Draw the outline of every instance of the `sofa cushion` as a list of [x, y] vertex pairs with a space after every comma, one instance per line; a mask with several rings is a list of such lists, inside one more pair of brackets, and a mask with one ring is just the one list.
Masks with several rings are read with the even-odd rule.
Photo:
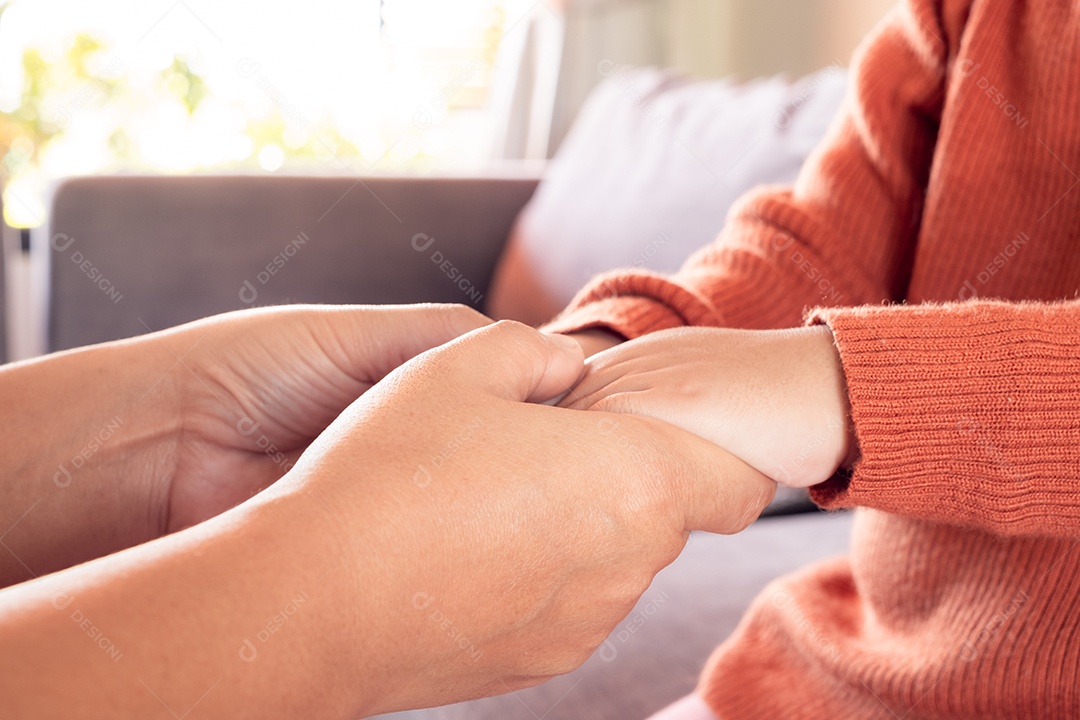
[[840, 104], [847, 84], [845, 71], [833, 67], [794, 83], [780, 77], [744, 83], [729, 81], [697, 81], [653, 68], [624, 70], [602, 66], [599, 71], [611, 74], [593, 93], [516, 226], [498, 272], [491, 307], [492, 313], [537, 324], [549, 320], [593, 275], [619, 267], [638, 267], [667, 272], [677, 270], [691, 253], [714, 240], [731, 205], [742, 194], [760, 184], [790, 183], [812, 150], [819, 144]]

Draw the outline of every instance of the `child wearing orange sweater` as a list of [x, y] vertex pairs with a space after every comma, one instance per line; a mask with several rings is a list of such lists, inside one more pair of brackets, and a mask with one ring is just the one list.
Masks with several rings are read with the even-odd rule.
[[708, 664], [696, 695], [663, 717], [771, 718], [1080, 718], [1080, 302], [1080, 0], [905, 0], [862, 47], [854, 64], [854, 83], [838, 122], [791, 189], [767, 189], [743, 198], [718, 239], [672, 277], [634, 271], [598, 278], [550, 329], [568, 334], [600, 329], [633, 341], [598, 357], [574, 397], [575, 405], [656, 416], [714, 440], [781, 483], [807, 486], [824, 508], [858, 507], [852, 556], [820, 564], [770, 584]]

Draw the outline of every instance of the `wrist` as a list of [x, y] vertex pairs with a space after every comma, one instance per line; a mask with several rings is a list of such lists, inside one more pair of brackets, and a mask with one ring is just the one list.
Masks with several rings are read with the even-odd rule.
[[[221, 517], [239, 514], [247, 521], [246, 551], [266, 556], [267, 562], [249, 562], [254, 575], [251, 585], [274, 591], [258, 593], [260, 598], [275, 598], [273, 605], [246, 624], [244, 641], [239, 650], [241, 659], [257, 657], [257, 663], [282, 663], [280, 682], [297, 688], [304, 706], [320, 708], [319, 717], [363, 718], [401, 709], [395, 698], [401, 691], [401, 678], [419, 676], [419, 668], [406, 666], [405, 655], [413, 648], [401, 641], [406, 629], [409, 593], [402, 588], [399, 542], [373, 524], [368, 530], [357, 530], [347, 500], [326, 492], [327, 486], [311, 482], [328, 478], [302, 477], [292, 470], [280, 482]], [[289, 633], [273, 631], [283, 603], [291, 599], [298, 610], [289, 620]], [[297, 669], [297, 658], [307, 659], [303, 669]], [[273, 554], [262, 552], [269, 547], [278, 548]]]
[[[254, 717], [315, 717], [345, 720], [370, 714], [375, 707], [370, 698], [386, 693], [381, 674], [381, 658], [370, 639], [387, 637], [381, 606], [368, 603], [366, 593], [356, 593], [342, 566], [354, 557], [324, 526], [310, 499], [299, 496], [252, 500], [199, 526], [0, 592], [0, 617], [11, 618], [2, 630], [7, 652], [0, 655], [0, 691], [19, 717], [64, 717], [77, 699], [82, 716], [158, 717], [165, 699], [196, 698], [200, 716], [235, 716], [237, 707]], [[108, 630], [108, 648], [70, 631], [73, 615]], [[121, 652], [105, 673], [91, 671], [102, 662], [102, 649]], [[177, 662], [177, 658], [198, 658], [198, 662]], [[53, 671], [41, 673], [43, 662]]]
[[[422, 637], [427, 616], [414, 598], [427, 587], [425, 563], [405, 562], [411, 557], [407, 539], [400, 532], [413, 518], [399, 502], [381, 502], [376, 492], [355, 492], [365, 485], [372, 491], [378, 486], [353, 477], [342, 478], [340, 469], [319, 460], [317, 449], [274, 485], [235, 509], [255, 516], [256, 534], [265, 533], [283, 548], [283, 556], [273, 560], [275, 578], [293, 588], [314, 588], [311, 599], [328, 610], [314, 613], [306, 645], [320, 647], [319, 666], [311, 683], [324, 701], [341, 710], [341, 717], [367, 717], [407, 709], [411, 698], [422, 695], [424, 657], [416, 643], [401, 643], [401, 637]], [[395, 474], [375, 461], [364, 473], [372, 478]], [[266, 542], [255, 540], [254, 546], [264, 547]], [[336, 685], [327, 678], [338, 678]]]
[[830, 445], [835, 448], [837, 463], [835, 470], [850, 468], [857, 459], [859, 454], [852, 421], [849, 395], [841, 357], [831, 330], [827, 325], [815, 325], [807, 328], [807, 332], [815, 336], [824, 377], [818, 386], [826, 392], [824, 403], [832, 420], [830, 424], [832, 439]]
[[[177, 436], [175, 385], [163, 366], [154, 367], [139, 340], [85, 348], [0, 369], [0, 386], [10, 412], [3, 433], [11, 448], [4, 453], [2, 471], [10, 496], [0, 515], [9, 528], [25, 513], [6, 541], [21, 561], [17, 573], [44, 574], [148, 540], [159, 535], [155, 493], [162, 476], [169, 474], [169, 439]], [[27, 579], [11, 576], [6, 566], [0, 569], [0, 581]]]

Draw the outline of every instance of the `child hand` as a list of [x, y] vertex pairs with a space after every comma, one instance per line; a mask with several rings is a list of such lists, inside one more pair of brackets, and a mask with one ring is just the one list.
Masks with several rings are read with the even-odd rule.
[[655, 333], [604, 352], [591, 359], [581, 383], [561, 402], [566, 407], [643, 415], [671, 423], [713, 442], [779, 483], [793, 487], [807, 487], [827, 480], [841, 465], [851, 460], [855, 443], [850, 427], [847, 391], [838, 354], [828, 328], [821, 326], [788, 330], [754, 331], [707, 328], [683, 328]]

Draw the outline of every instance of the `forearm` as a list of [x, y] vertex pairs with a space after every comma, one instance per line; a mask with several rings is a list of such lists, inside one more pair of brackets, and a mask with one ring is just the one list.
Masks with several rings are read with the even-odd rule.
[[173, 393], [168, 349], [142, 340], [98, 346], [0, 368], [0, 394], [6, 410], [0, 418], [0, 437], [5, 438], [0, 467], [0, 584], [4, 586], [81, 562], [158, 536], [160, 519], [151, 508], [162, 506], [150, 497], [155, 487], [167, 486], [153, 481], [169, 471], [173, 445], [164, 439], [175, 438], [178, 413]]
[[7, 718], [172, 718], [185, 716], [243, 718], [354, 718], [373, 709], [361, 695], [364, 687], [386, 691], [390, 684], [379, 669], [393, 666], [381, 627], [394, 627], [393, 619], [370, 599], [381, 595], [378, 581], [360, 598], [355, 567], [364, 545], [350, 547], [327, 527], [320, 504], [304, 497], [282, 497], [253, 501], [189, 530], [0, 592], [0, 690]]

